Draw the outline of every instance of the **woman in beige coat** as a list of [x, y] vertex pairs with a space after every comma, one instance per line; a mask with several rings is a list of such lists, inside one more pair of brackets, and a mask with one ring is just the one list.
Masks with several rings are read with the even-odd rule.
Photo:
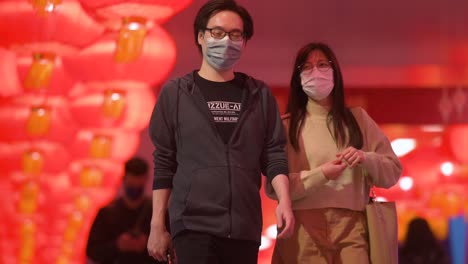
[[[310, 43], [298, 51], [290, 84], [290, 92], [287, 113], [283, 120], [288, 139], [287, 151], [289, 160], [291, 197], [296, 223], [294, 234], [291, 238], [277, 240], [274, 251], [272, 263], [292, 264], [297, 263], [355, 263], [364, 264], [369, 263], [369, 252], [367, 226], [364, 210], [369, 198], [369, 192], [372, 185], [383, 188], [390, 188], [398, 181], [401, 171], [401, 164], [391, 148], [390, 142], [370, 116], [361, 108], [346, 108], [344, 100], [343, 80], [338, 62], [333, 52], [325, 43]], [[274, 197], [272, 189], [267, 186], [269, 196]]]

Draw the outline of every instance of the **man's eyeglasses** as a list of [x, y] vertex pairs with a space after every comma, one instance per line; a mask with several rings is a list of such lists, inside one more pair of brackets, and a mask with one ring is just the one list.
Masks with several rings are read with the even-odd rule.
[[205, 30], [209, 31], [211, 35], [214, 39], [222, 39], [227, 35], [229, 35], [229, 38], [233, 41], [242, 41], [244, 38], [244, 34], [242, 31], [238, 30], [233, 30], [229, 32], [227, 32], [220, 28], [214, 27], [216, 28], [205, 28]]
[[319, 60], [316, 65], [314, 65], [311, 63], [305, 63], [299, 66], [298, 67], [298, 68], [300, 72], [307, 71], [312, 71], [314, 68], [315, 67], [321, 72], [327, 72], [331, 67], [332, 62], [331, 61]]

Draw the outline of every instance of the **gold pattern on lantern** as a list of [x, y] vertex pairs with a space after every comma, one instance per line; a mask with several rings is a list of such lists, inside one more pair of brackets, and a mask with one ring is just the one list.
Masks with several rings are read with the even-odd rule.
[[121, 90], [106, 90], [104, 93], [104, 101], [102, 107], [103, 114], [107, 117], [115, 119], [117, 119], [121, 116], [123, 111], [125, 107], [125, 98], [126, 92]]
[[31, 214], [35, 212], [37, 208], [37, 204], [39, 192], [39, 188], [38, 184], [32, 181], [25, 184], [24, 185], [21, 191], [20, 199], [19, 204], [19, 212], [26, 214]]
[[84, 188], [91, 187], [99, 187], [101, 184], [103, 179], [103, 175], [102, 171], [98, 168], [89, 166], [91, 167], [85, 167], [81, 170], [80, 175], [80, 183], [81, 187], [86, 187]]
[[34, 254], [35, 245], [35, 241], [34, 238], [32, 238], [22, 241], [21, 247], [20, 248], [19, 259], [20, 259], [22, 263], [32, 263], [31, 261]]
[[61, 255], [56, 259], [58, 260], [54, 263], [59, 264], [66, 264], [70, 263], [69, 258], [66, 256]]
[[109, 158], [111, 153], [112, 145], [112, 137], [103, 135], [95, 135], [91, 141], [90, 148], [90, 157], [98, 159], [103, 158]]
[[64, 240], [67, 241], [73, 241], [76, 239], [82, 225], [83, 221], [83, 217], [81, 213], [79, 212], [75, 212], [70, 215], [68, 220], [68, 224], [64, 233]]
[[60, 252], [61, 257], [62, 257], [68, 261], [68, 260], [74, 253], [74, 247], [70, 244], [72, 243], [63, 243], [61, 247]]
[[21, 239], [23, 240], [28, 239], [34, 237], [34, 236], [36, 232], [36, 227], [35, 223], [29, 220], [27, 220], [23, 222], [21, 226]]
[[51, 112], [50, 108], [42, 106], [36, 106], [31, 108], [31, 111], [27, 121], [26, 128], [28, 134], [31, 135], [35, 135], [37, 136], [44, 135], [49, 131], [51, 122]]
[[30, 1], [33, 6], [38, 12], [39, 14], [44, 15], [45, 15], [54, 11], [58, 5], [63, 1], [61, 0], [30, 0]]
[[75, 198], [74, 204], [77, 209], [82, 212], [85, 212], [89, 210], [91, 203], [90, 198], [84, 194], [82, 194]]
[[20, 263], [31, 263], [32, 259], [34, 255], [35, 245], [35, 239], [36, 227], [34, 223], [30, 221], [26, 221], [22, 224], [21, 229], [21, 245], [20, 249], [19, 256]]
[[127, 63], [135, 61], [138, 59], [142, 51], [145, 38], [147, 31], [146, 25], [147, 21], [144, 17], [124, 17], [122, 23], [122, 28], [120, 29], [119, 38], [117, 44], [114, 60], [121, 63]]
[[24, 81], [24, 88], [31, 90], [35, 90], [44, 89], [48, 87], [50, 80], [54, 67], [56, 55], [52, 53], [34, 53], [33, 56], [33, 61], [31, 66]]
[[28, 175], [37, 176], [41, 174], [42, 172], [44, 162], [44, 158], [41, 152], [33, 149], [26, 151], [23, 153], [22, 160], [22, 167], [23, 173]]

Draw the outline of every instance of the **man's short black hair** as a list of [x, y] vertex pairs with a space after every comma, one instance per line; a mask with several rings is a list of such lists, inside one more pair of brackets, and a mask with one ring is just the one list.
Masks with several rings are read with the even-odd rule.
[[201, 47], [198, 43], [198, 33], [205, 30], [207, 26], [209, 19], [213, 16], [222, 11], [231, 11], [239, 15], [243, 22], [243, 29], [244, 37], [245, 41], [249, 40], [253, 35], [253, 21], [250, 15], [247, 10], [243, 7], [239, 5], [233, 0], [210, 0], [200, 8], [195, 19], [194, 24], [194, 31], [195, 43], [201, 53], [202, 51]]
[[134, 157], [130, 159], [125, 163], [125, 175], [140, 176], [147, 176], [148, 170], [148, 166], [147, 162], [143, 159], [138, 157]]

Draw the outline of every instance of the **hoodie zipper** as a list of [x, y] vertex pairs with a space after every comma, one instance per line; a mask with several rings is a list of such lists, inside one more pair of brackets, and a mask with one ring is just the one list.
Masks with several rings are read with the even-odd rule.
[[248, 100], [246, 100], [245, 105], [242, 110], [240, 114], [240, 118], [234, 129], [228, 142], [228, 143], [224, 145], [226, 146], [225, 150], [227, 165], [228, 172], [229, 190], [229, 221], [230, 221], [228, 234], [228, 238], [231, 238], [232, 232], [232, 227], [233, 223], [232, 216], [232, 196], [233, 192], [232, 187], [232, 173], [231, 168], [230, 153], [229, 153], [231, 146], [231, 142], [237, 132], [240, 128], [242, 124], [246, 117], [245, 117], [250, 108], [253, 94], [249, 94], [251, 95], [248, 95]]
[[[249, 111], [252, 104], [252, 101], [257, 93], [250, 93], [250, 91], [247, 91], [247, 97], [245, 101], [240, 114], [240, 118], [237, 123], [226, 146], [226, 151], [225, 149], [228, 172], [228, 176], [230, 192], [229, 201], [229, 213], [230, 223], [229, 227], [228, 238], [231, 238], [233, 221], [232, 218], [232, 192], [233, 194], [232, 185], [232, 178], [231, 165], [229, 151], [231, 147], [231, 142], [238, 132], [242, 125], [242, 124], [246, 118], [247, 112]], [[243, 85], [247, 86], [246, 82], [250, 81], [246, 79]]]
[[229, 223], [228, 238], [231, 238], [232, 228], [232, 185], [231, 180], [232, 182], [232, 177], [230, 160], [229, 149], [229, 144], [226, 144], [225, 155], [226, 153], [227, 166], [228, 172], [229, 192], [229, 208], [228, 206], [229, 214]]

